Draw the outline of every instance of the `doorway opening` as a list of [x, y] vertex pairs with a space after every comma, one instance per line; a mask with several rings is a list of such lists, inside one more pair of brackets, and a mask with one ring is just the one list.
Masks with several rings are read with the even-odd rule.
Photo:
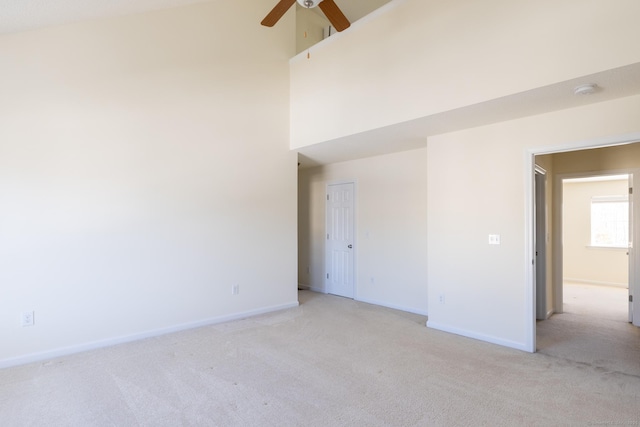
[[[638, 268], [640, 264], [639, 251], [633, 249], [633, 241], [640, 242], [638, 230], [640, 222], [638, 199], [633, 197], [633, 177], [640, 177], [640, 145], [637, 134], [634, 139], [627, 141], [622, 140], [591, 146], [587, 143], [557, 152], [534, 153], [531, 171], [532, 196], [533, 200], [531, 226], [532, 284], [532, 351], [538, 351], [550, 341], [540, 342], [539, 331], [547, 332], [558, 327], [557, 319], [564, 313], [578, 316], [571, 319], [578, 323], [615, 316], [627, 331], [640, 325], [640, 312], [637, 300], [633, 302], [633, 294], [640, 290]], [[565, 180], [567, 185], [577, 186], [584, 181], [600, 182], [602, 187], [618, 180], [618, 190], [586, 196], [581, 213], [573, 217], [566, 217], [570, 196], [563, 196]], [[612, 241], [610, 236], [596, 235], [596, 229], [592, 231], [591, 217], [600, 215], [611, 227], [613, 211], [621, 212], [626, 205], [628, 229], [619, 227], [617, 240]], [[565, 253], [571, 244], [573, 226], [581, 228], [582, 238], [577, 244], [581, 253]], [[547, 233], [538, 233], [541, 214], [548, 218]], [[541, 245], [547, 252], [543, 263], [535, 256]], [[601, 311], [601, 315], [585, 313], [590, 304]], [[580, 333], [564, 336], [575, 343]], [[592, 326], [583, 324], [576, 331], [589, 331]], [[546, 181], [542, 180], [537, 165], [545, 170]], [[536, 189], [542, 184], [547, 192], [542, 194]], [[612, 299], [613, 306], [607, 308], [606, 299]], [[589, 259], [598, 256], [601, 251], [606, 256], [599, 259]], [[561, 340], [556, 335], [554, 343]], [[600, 296], [596, 291], [605, 291]]]
[[562, 229], [563, 233], [562, 262], [563, 279], [562, 284], [562, 312], [573, 313], [603, 318], [603, 320], [624, 322], [633, 320], [633, 307], [629, 303], [629, 244], [631, 240], [629, 222], [629, 190], [632, 186], [631, 182], [632, 174], [589, 174], [562, 179]]

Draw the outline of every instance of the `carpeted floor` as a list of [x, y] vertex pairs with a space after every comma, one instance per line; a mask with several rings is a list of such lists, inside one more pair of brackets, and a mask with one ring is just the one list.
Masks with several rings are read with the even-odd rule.
[[628, 290], [624, 288], [602, 286], [574, 283], [564, 283], [564, 313], [553, 315], [551, 319], [537, 323], [537, 349], [539, 353], [582, 363], [609, 372], [617, 372], [640, 377], [640, 329], [628, 323]]
[[300, 307], [253, 318], [216, 325], [0, 371], [0, 426], [401, 426], [640, 425], [640, 378], [624, 366], [605, 367], [580, 360], [580, 355], [553, 355], [554, 343], [542, 344], [542, 352], [530, 354], [428, 329], [424, 317], [326, 295], [300, 291]]

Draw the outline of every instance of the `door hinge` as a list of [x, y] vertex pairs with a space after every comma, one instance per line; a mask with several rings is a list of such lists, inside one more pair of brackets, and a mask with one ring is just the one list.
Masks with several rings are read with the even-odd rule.
[[629, 301], [630, 303], [633, 302], [633, 295], [629, 295]]
[[327, 233], [327, 240], [329, 240], [329, 233]]
[[327, 201], [331, 200], [330, 199], [328, 193], [327, 196]]
[[632, 195], [633, 193], [633, 187], [629, 187], [629, 194]]
[[329, 278], [329, 274], [328, 272], [326, 276], [327, 278], [328, 280]]

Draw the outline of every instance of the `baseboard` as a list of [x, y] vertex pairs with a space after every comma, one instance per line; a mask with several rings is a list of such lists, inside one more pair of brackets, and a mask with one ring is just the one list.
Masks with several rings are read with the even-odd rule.
[[299, 283], [298, 285], [298, 289], [301, 290], [309, 290], [310, 288], [310, 286], [303, 284]]
[[503, 339], [488, 335], [480, 334], [466, 330], [461, 329], [440, 324], [429, 320], [426, 324], [427, 327], [445, 332], [451, 333], [469, 338], [476, 339], [482, 341], [527, 352], [531, 352], [529, 348], [523, 343]]
[[409, 308], [404, 306], [392, 304], [371, 299], [358, 297], [354, 300], [366, 303], [385, 307], [415, 314], [427, 316], [427, 310], [422, 310], [414, 308]]
[[153, 330], [135, 334], [90, 342], [26, 355], [8, 359], [0, 360], [0, 369], [56, 358], [82, 352], [140, 340], [196, 328], [237, 320], [286, 309], [297, 307], [300, 304], [296, 301], [294, 302], [252, 310], [221, 316], [206, 319]]
[[562, 281], [571, 283], [592, 285], [605, 286], [623, 288], [628, 288], [628, 284], [624, 283], [609, 282], [595, 281], [581, 279], [573, 278], [566, 278]]
[[309, 290], [314, 292], [326, 294], [328, 293], [325, 289], [320, 287], [311, 286], [310, 285]]

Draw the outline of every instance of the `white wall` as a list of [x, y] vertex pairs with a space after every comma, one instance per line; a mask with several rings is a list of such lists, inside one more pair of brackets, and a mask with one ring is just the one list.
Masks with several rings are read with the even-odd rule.
[[640, 40], [640, 29], [635, 20], [640, 13], [640, 3], [636, 0], [592, 1], [576, 0], [491, 0], [477, 1], [397, 0], [390, 4], [387, 12], [351, 28], [329, 42], [324, 42], [314, 48], [312, 60], [297, 58], [291, 62], [291, 145], [297, 148], [412, 120], [635, 63], [640, 62], [640, 49], [633, 49], [628, 40]]
[[[533, 300], [528, 285], [531, 263], [526, 242], [529, 231], [526, 219], [530, 214], [531, 200], [527, 200], [532, 151], [552, 151], [580, 146], [579, 142], [639, 132], [637, 118], [640, 113], [640, 96], [634, 96], [572, 109], [431, 137], [428, 142], [427, 169], [428, 173], [428, 260], [429, 326], [526, 350], [532, 331], [531, 304]], [[488, 234], [501, 234], [501, 246], [488, 246]], [[439, 302], [439, 295], [445, 295], [445, 304]]]
[[628, 287], [628, 262], [627, 249], [613, 248], [591, 247], [591, 201], [593, 197], [602, 196], [625, 196], [628, 192], [628, 180], [589, 182], [565, 182], [563, 186], [563, 273], [565, 281], [589, 283], [624, 287]]
[[[272, 29], [257, 25], [272, 5], [262, 2], [217, 1], [185, 7], [28, 32], [0, 37], [1, 78], [0, 83], [0, 215], [0, 367], [16, 363], [246, 314], [296, 305], [296, 156], [288, 150], [288, 58], [294, 53], [293, 16], [288, 16]], [[24, 328], [19, 325], [20, 311], [35, 310], [36, 326]], [[240, 295], [231, 296], [231, 285], [240, 284]]]
[[427, 199], [426, 148], [306, 169], [302, 169], [299, 174], [299, 281], [317, 291], [325, 292], [325, 208], [327, 183], [339, 181], [356, 181], [356, 299], [381, 305], [423, 314], [427, 311], [426, 251], [427, 243], [426, 223], [427, 213]]

